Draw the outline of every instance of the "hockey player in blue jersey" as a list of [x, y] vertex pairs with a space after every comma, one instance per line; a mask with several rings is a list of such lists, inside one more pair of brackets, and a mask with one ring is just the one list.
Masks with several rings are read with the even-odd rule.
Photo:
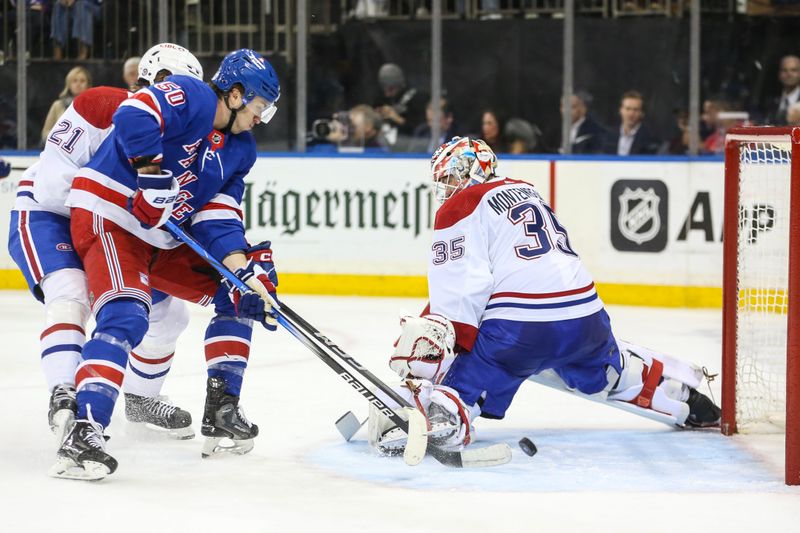
[[[64, 204], [76, 171], [89, 162], [112, 129], [112, 115], [119, 105], [131, 95], [128, 90], [110, 87], [94, 87], [80, 94], [52, 128], [38, 161], [26, 170], [20, 180], [9, 223], [9, 252], [23, 274], [34, 297], [44, 304], [44, 326], [39, 338], [42, 369], [50, 395], [48, 421], [59, 445], [73, 424], [76, 408], [74, 378], [85, 336], [90, 305], [83, 266], [71, 243], [69, 210]], [[160, 393], [172, 363], [178, 337], [188, 324], [188, 310], [182, 301], [161, 293], [155, 293], [150, 317], [150, 327], [142, 343], [132, 351], [124, 389], [126, 418], [131, 422], [149, 424], [166, 430], [171, 436], [183, 439], [194, 437], [190, 413], [168, 402]], [[203, 79], [201, 63], [186, 49], [172, 43], [160, 43], [148, 49], [139, 62], [137, 86], [141, 88], [163, 80], [167, 75], [182, 74]]]
[[[431, 167], [436, 195], [443, 204], [436, 214], [428, 273], [430, 304], [422, 316], [402, 318], [402, 333], [389, 364], [408, 384], [403, 393], [429, 417], [430, 438], [441, 445], [459, 448], [472, 441], [472, 422], [476, 417], [503, 418], [520, 384], [529, 379], [677, 426], [705, 427], [719, 425], [720, 409], [697, 389], [705, 377], [702, 369], [658, 352], [616, 339], [592, 279], [569, 242], [567, 232], [533, 186], [526, 182], [495, 176], [496, 156], [482, 140], [458, 137], [442, 145], [432, 156]], [[374, 408], [370, 415], [370, 442], [385, 452], [397, 452], [404, 446], [405, 436]]]
[[[253, 320], [275, 330], [276, 322], [262, 296], [276, 291], [277, 279], [268, 242], [251, 248], [245, 239], [240, 206], [244, 189], [244, 179], [256, 159], [255, 142], [248, 130], [273, 118], [280, 92], [277, 76], [271, 65], [253, 50], [238, 50], [226, 56], [209, 86], [186, 76], [174, 76], [139, 92], [121, 104], [113, 118], [114, 129], [89, 164], [76, 174], [66, 203], [71, 209], [72, 240], [86, 268], [90, 299], [97, 324], [91, 339], [84, 346], [76, 376], [78, 410], [76, 423], [62, 445], [50, 474], [60, 477], [97, 480], [115, 471], [118, 462], [105, 451], [104, 428], [109, 424], [131, 347], [137, 345], [147, 327], [152, 288], [203, 305], [214, 302], [216, 314], [206, 330], [207, 394], [201, 433], [207, 437], [203, 456], [223, 451], [247, 453], [259, 429], [244, 417], [238, 400], [247, 363]], [[243, 294], [220, 283], [218, 277], [197, 256], [160, 227], [169, 219], [184, 225], [214, 255], [253, 289]], [[234, 444], [223, 448], [222, 438], [230, 439]]]

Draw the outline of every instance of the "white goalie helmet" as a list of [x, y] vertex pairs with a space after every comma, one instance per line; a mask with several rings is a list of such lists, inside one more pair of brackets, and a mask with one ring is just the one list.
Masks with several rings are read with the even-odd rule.
[[196, 57], [184, 47], [171, 43], [159, 43], [151, 48], [142, 56], [138, 68], [138, 75], [140, 79], [145, 79], [151, 86], [155, 81], [157, 74], [163, 70], [167, 70], [174, 75], [186, 75], [202, 81], [203, 77], [203, 69]]
[[434, 153], [431, 160], [431, 170], [434, 183], [433, 187], [436, 199], [441, 203], [448, 199], [457, 192], [473, 185], [483, 183], [494, 177], [497, 164], [497, 157], [485, 141], [466, 137], [456, 137], [441, 145]]

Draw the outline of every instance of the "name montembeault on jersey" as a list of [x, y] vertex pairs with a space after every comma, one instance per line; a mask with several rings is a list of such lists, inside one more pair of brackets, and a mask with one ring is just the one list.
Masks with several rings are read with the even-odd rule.
[[532, 197], [539, 197], [538, 193], [530, 186], [506, 188], [500, 190], [496, 193], [492, 194], [486, 202], [496, 214], [504, 214], [514, 205], [522, 201]]

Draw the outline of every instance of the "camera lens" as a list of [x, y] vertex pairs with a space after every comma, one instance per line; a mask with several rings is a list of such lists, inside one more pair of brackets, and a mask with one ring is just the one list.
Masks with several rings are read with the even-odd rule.
[[331, 120], [321, 119], [313, 122], [312, 127], [312, 133], [315, 138], [320, 139], [326, 139], [332, 130], [331, 124]]

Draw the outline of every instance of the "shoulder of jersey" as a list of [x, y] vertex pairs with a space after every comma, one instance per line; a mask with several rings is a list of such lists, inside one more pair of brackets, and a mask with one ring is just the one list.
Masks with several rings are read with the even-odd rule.
[[226, 144], [230, 145], [231, 151], [236, 153], [241, 159], [243, 163], [251, 165], [254, 163], [257, 157], [255, 138], [251, 132], [243, 132], [235, 135], [229, 135]]
[[473, 213], [484, 197], [490, 191], [501, 186], [506, 185], [523, 183], [529, 185], [528, 183], [513, 179], [508, 178], [504, 178], [496, 181], [491, 181], [470, 187], [460, 192], [444, 203], [436, 213], [435, 229], [444, 229], [452, 226]]
[[113, 87], [100, 86], [88, 89], [76, 97], [72, 104], [75, 111], [91, 125], [96, 128], [103, 129], [110, 127], [112, 121], [112, 117], [118, 106], [131, 94], [125, 89]]

